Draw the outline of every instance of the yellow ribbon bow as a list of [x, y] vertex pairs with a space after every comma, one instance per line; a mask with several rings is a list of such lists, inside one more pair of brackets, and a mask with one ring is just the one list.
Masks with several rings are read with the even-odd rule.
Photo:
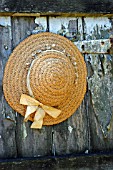
[[34, 117], [34, 121], [31, 126], [31, 128], [34, 128], [41, 129], [43, 124], [43, 119], [45, 115], [45, 113], [49, 114], [51, 117], [56, 118], [60, 115], [61, 111], [61, 110], [56, 109], [56, 108], [44, 105], [38, 101], [34, 99], [35, 98], [29, 96], [25, 94], [22, 94], [20, 100], [20, 104], [25, 105], [27, 105], [27, 107], [25, 115], [24, 121], [27, 122], [30, 116], [30, 114], [34, 113], [35, 112], [36, 112]]

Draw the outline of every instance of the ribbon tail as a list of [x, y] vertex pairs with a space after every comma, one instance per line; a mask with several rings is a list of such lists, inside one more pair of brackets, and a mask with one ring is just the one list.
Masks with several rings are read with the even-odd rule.
[[25, 114], [24, 121], [27, 122], [30, 116], [30, 114], [34, 113], [38, 108], [38, 106], [27, 106], [26, 113]]
[[38, 108], [38, 109], [35, 114], [34, 118], [34, 122], [32, 123], [31, 128], [41, 129], [43, 124], [43, 119], [45, 115], [45, 111], [41, 108]]
[[51, 107], [44, 105], [42, 105], [42, 108], [46, 111], [44, 112], [48, 113], [51, 117], [56, 118], [60, 115], [61, 111], [61, 110]]

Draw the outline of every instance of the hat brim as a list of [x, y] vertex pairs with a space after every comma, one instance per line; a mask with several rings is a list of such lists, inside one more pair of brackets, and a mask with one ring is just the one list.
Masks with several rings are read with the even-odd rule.
[[[12, 108], [19, 113], [24, 116], [25, 114], [26, 108], [27, 107], [20, 104], [20, 98], [22, 93], [30, 95], [29, 94], [26, 83], [27, 73], [28, 75], [28, 69], [29, 65], [25, 65], [31, 61], [32, 55], [36, 51], [42, 49], [44, 49], [46, 44], [50, 45], [55, 43], [56, 45], [56, 50], [63, 51], [64, 51], [68, 58], [69, 57], [71, 62], [73, 62], [73, 57], [75, 57], [76, 58], [78, 79], [65, 103], [61, 103], [63, 104], [58, 107], [62, 111], [60, 115], [56, 118], [55, 119], [46, 114], [43, 125], [51, 125], [59, 123], [65, 120], [71, 116], [77, 109], [80, 105], [84, 97], [86, 90], [86, 76], [87, 74], [86, 69], [86, 65], [84, 61], [84, 59], [80, 52], [74, 44], [66, 38], [62, 36], [55, 34], [45, 32], [47, 33], [43, 33], [32, 35], [27, 38], [18, 45], [10, 56], [6, 65], [4, 74], [3, 83], [3, 88], [5, 97], [7, 101]], [[33, 121], [33, 115], [34, 117], [33, 113], [30, 118], [31, 121]]]

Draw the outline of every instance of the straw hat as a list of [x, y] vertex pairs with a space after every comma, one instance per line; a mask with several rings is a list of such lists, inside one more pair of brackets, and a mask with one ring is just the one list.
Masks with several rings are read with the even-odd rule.
[[[4, 76], [3, 81], [3, 88], [5, 97], [7, 101], [12, 108], [19, 113], [24, 116], [26, 111], [26, 107], [27, 106], [20, 104], [20, 99], [22, 94], [26, 94], [32, 97], [44, 105], [53, 107], [62, 111], [55, 119], [46, 113], [44, 117], [43, 125], [51, 125], [59, 123], [65, 120], [69, 117], [74, 113], [81, 103], [84, 97], [86, 90], [86, 66], [83, 57], [75, 45], [65, 37], [55, 34], [46, 32], [46, 33], [35, 34], [30, 36], [22, 42], [15, 48], [13, 52], [9, 58], [5, 68]], [[33, 122], [35, 113], [33, 113], [27, 118]]]

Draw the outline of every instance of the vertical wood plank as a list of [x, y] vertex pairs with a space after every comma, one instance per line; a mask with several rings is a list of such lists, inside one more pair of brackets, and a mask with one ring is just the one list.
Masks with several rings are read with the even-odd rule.
[[[88, 152], [89, 148], [89, 140], [88, 123], [87, 116], [86, 101], [84, 100], [81, 105], [76, 112], [69, 118], [66, 121], [54, 126], [53, 129], [53, 153], [57, 155], [67, 154], [80, 153]], [[80, 40], [83, 40], [83, 33], [82, 20], [81, 18], [65, 17], [51, 17], [50, 16], [49, 21], [50, 32], [53, 32], [64, 36], [71, 40], [71, 41], [76, 42]]]
[[[30, 126], [31, 122], [24, 123], [23, 121], [23, 117], [19, 114], [17, 114], [17, 118], [16, 135], [17, 146], [18, 150], [17, 149], [18, 157], [36, 157], [40, 156], [51, 155], [51, 150], [52, 146], [51, 141], [51, 127], [44, 127], [40, 130], [35, 130], [30, 128]], [[45, 17], [40, 18], [28, 17], [13, 17], [12, 20], [12, 25], [13, 43], [13, 47], [14, 47], [20, 42], [31, 34], [37, 33], [41, 31], [45, 31], [47, 26]]]
[[9, 17], [0, 17], [0, 158], [7, 158], [16, 157], [17, 155], [16, 147], [15, 134], [16, 121], [15, 120], [15, 115], [13, 111], [9, 106], [5, 100], [4, 98], [3, 91], [3, 87], [2, 82], [4, 69], [6, 62], [11, 52], [12, 46], [11, 42], [12, 38], [11, 29], [11, 18]]
[[[102, 55], [94, 54], [92, 55], [90, 54], [85, 56], [86, 58], [87, 65], [88, 71], [88, 88], [89, 94], [88, 92], [89, 97], [88, 102], [88, 114], [90, 122], [91, 146], [91, 151], [107, 151], [112, 150], [113, 146], [112, 139], [113, 141], [113, 127], [111, 126], [109, 132], [107, 128], [109, 124], [112, 119], [113, 109], [112, 99], [113, 93], [113, 77], [112, 73], [113, 65], [112, 56], [110, 55]], [[84, 47], [86, 51], [89, 50], [89, 49], [96, 52], [97, 50], [101, 52], [103, 49], [104, 45], [102, 42], [103, 39], [109, 38], [112, 27], [112, 25], [110, 21], [107, 17], [101, 17], [99, 18], [85, 18], [84, 21], [84, 31], [85, 39], [88, 40], [94, 40], [93, 45], [91, 46]], [[97, 39], [101, 40], [100, 42], [100, 46], [99, 47], [95, 40], [99, 40]], [[107, 49], [104, 49], [105, 52], [107, 52]]]

